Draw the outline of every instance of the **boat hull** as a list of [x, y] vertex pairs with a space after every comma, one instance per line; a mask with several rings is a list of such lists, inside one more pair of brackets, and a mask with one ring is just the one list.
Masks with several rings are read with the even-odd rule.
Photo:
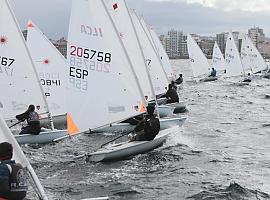
[[133, 156], [139, 154], [145, 153], [154, 149], [162, 145], [166, 140], [169, 135], [173, 131], [170, 129], [165, 129], [167, 130], [160, 131], [160, 133], [153, 139], [155, 140], [147, 141], [140, 141], [126, 142], [110, 145], [108, 145], [95, 152], [88, 155], [88, 159], [89, 161], [98, 162], [115, 161], [125, 159], [131, 156]]
[[[127, 133], [133, 131], [136, 125], [132, 125], [128, 123], [115, 123], [105, 127], [97, 129], [94, 131], [91, 132], [93, 133]], [[169, 128], [176, 127], [176, 126], [181, 127], [184, 123], [186, 119], [185, 117], [176, 117], [174, 118], [160, 119], [160, 130], [164, 130]]]
[[239, 86], [245, 86], [251, 84], [248, 82], [236, 82], [238, 83], [234, 83], [234, 85]]
[[165, 104], [168, 106], [176, 107], [175, 108], [173, 113], [177, 114], [178, 113], [182, 113], [187, 111], [187, 106], [186, 108], [187, 102], [182, 101], [182, 102], [177, 103]]
[[218, 77], [208, 77], [201, 79], [198, 81], [203, 82], [207, 82], [214, 81], [218, 80]]
[[263, 74], [262, 77], [265, 78], [270, 79], [270, 73], [265, 73], [267, 74]]
[[38, 135], [25, 134], [23, 135], [15, 135], [15, 138], [19, 144], [47, 144], [53, 142], [58, 139], [64, 137], [68, 135], [67, 130], [55, 130], [51, 131], [50, 129], [50, 131], [46, 131], [42, 132]]
[[159, 114], [161, 118], [165, 117], [169, 117], [172, 116], [174, 111], [175, 107], [166, 105], [159, 105], [158, 108]]

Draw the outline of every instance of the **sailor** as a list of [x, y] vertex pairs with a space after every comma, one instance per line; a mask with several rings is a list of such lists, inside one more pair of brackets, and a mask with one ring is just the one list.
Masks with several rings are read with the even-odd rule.
[[182, 74], [179, 74], [179, 76], [175, 81], [176, 84], [178, 85], [182, 83], [183, 82], [183, 78]]
[[147, 113], [144, 117], [137, 125], [134, 130], [135, 135], [132, 135], [130, 141], [152, 141], [159, 132], [160, 128], [160, 122], [159, 120], [154, 113], [156, 107], [148, 105], [150, 106], [147, 106]]
[[2, 142], [4, 143], [0, 143], [0, 199], [3, 200], [21, 200], [25, 198], [27, 191], [27, 184], [26, 177], [24, 173], [23, 168], [20, 164], [16, 164], [14, 160], [11, 160], [13, 155], [13, 149], [11, 144], [7, 142]]
[[251, 82], [251, 74], [249, 72], [245, 78], [244, 78], [243, 82]]
[[214, 67], [213, 66], [210, 74], [209, 77], [216, 77], [216, 71]]
[[22, 113], [23, 114], [16, 115], [16, 118], [21, 121], [23, 121], [27, 120], [28, 126], [22, 128], [20, 135], [25, 134], [29, 134], [38, 135], [40, 133], [41, 129], [39, 118], [39, 116], [37, 112], [35, 112], [35, 106], [30, 104], [26, 112]]
[[172, 88], [173, 86], [173, 89], [177, 90], [176, 82], [172, 80], [171, 82]]
[[167, 99], [167, 103], [172, 103], [179, 102], [179, 98], [176, 90], [174, 89], [172, 84], [169, 84], [168, 87], [168, 89], [165, 95], [165, 96]]

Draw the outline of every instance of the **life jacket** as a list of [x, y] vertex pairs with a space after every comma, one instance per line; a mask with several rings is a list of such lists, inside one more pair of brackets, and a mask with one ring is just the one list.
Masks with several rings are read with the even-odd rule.
[[147, 119], [146, 120], [144, 128], [145, 138], [148, 141], [153, 140], [158, 133], [159, 133], [160, 129], [160, 124], [159, 119], [153, 116], [154, 117], [151, 117]]
[[37, 112], [34, 111], [29, 113], [29, 117], [28, 121], [30, 122], [31, 121], [39, 121], [39, 116]]
[[36, 134], [36, 135], [40, 133], [41, 129], [40, 121], [39, 120], [39, 116], [37, 112], [34, 111], [29, 113], [28, 124], [30, 128], [29, 130], [30, 132], [28, 133], [32, 134]]
[[27, 180], [23, 170], [23, 167], [19, 164], [6, 164], [10, 171], [9, 183], [9, 187], [10, 189], [9, 193], [4, 196], [3, 197], [9, 200], [21, 200], [25, 198], [28, 189], [27, 184]]

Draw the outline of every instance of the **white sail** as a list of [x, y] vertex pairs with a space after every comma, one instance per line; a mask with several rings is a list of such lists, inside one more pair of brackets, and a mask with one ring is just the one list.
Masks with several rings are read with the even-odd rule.
[[189, 57], [191, 68], [192, 68], [193, 76], [196, 78], [205, 74], [209, 73], [210, 67], [210, 66], [207, 59], [201, 49], [198, 45], [196, 41], [194, 40], [190, 34], [188, 34], [187, 37], [187, 45]]
[[136, 79], [132, 71], [131, 63], [123, 47], [120, 37], [116, 31], [109, 14], [105, 8], [103, 1], [97, 0], [73, 0], [72, 5], [69, 30], [68, 39], [68, 61], [69, 65], [68, 96], [67, 102], [68, 112], [74, 124], [73, 130], [80, 132], [96, 128], [114, 122], [122, 120], [141, 113], [143, 104], [143, 95], [138, 87]]
[[61, 115], [66, 113], [66, 108], [64, 99], [67, 97], [65, 93], [66, 89], [66, 70], [67, 70], [65, 58], [47, 38], [33, 22], [29, 21], [28, 23], [27, 40], [27, 44], [29, 48], [30, 53], [35, 65], [37, 71], [47, 99], [51, 113], [54, 116]]
[[174, 76], [171, 64], [168, 56], [165, 50], [158, 37], [156, 33], [152, 27], [150, 27], [149, 30], [153, 40], [154, 44], [156, 48], [156, 50], [162, 63], [163, 68], [166, 73], [167, 76], [169, 80], [173, 80], [173, 74]]
[[144, 95], [147, 100], [154, 100], [155, 95], [151, 88], [151, 83], [148, 75], [146, 62], [142, 53], [140, 45], [129, 14], [128, 9], [125, 4], [124, 0], [105, 0], [108, 10], [116, 26], [122, 41], [128, 54], [134, 68]]
[[43, 94], [42, 89], [37, 76], [34, 66], [27, 48], [22, 34], [18, 26], [14, 16], [6, 0], [1, 0], [0, 3], [0, 89], [1, 93], [0, 100], [0, 110], [6, 120], [7, 119], [14, 118], [14, 116], [26, 110], [29, 104], [33, 104], [36, 106], [40, 106], [40, 109], [36, 112], [42, 113], [47, 112], [47, 106]]
[[141, 23], [141, 22], [134, 11], [130, 10], [131, 19], [132, 19], [134, 25], [141, 45], [142, 45], [142, 49], [146, 60], [151, 77], [155, 92], [156, 96], [161, 94], [166, 93], [166, 88], [168, 85], [168, 81], [166, 75], [165, 75], [163, 70], [162, 65], [156, 52], [153, 46], [153, 44], [147, 33]]
[[267, 69], [267, 66], [262, 56], [251, 40], [247, 35], [244, 35], [242, 39], [241, 52], [242, 63], [244, 68], [246, 72], [250, 72], [251, 71], [254, 73], [256, 73]]
[[226, 65], [225, 60], [221, 51], [219, 47], [218, 46], [217, 42], [216, 41], [213, 48], [212, 63], [212, 67], [213, 67], [218, 71], [223, 71], [223, 73], [226, 68]]
[[225, 56], [226, 68], [226, 72], [225, 76], [229, 77], [234, 76], [243, 75], [244, 71], [243, 70], [241, 61], [240, 57], [235, 41], [231, 32], [229, 32], [226, 43]]
[[45, 193], [43, 188], [40, 183], [35, 173], [26, 157], [20, 147], [13, 135], [9, 129], [7, 125], [1, 115], [0, 116], [0, 142], [8, 142], [12, 145], [13, 149], [13, 158], [16, 162], [21, 164], [22, 166], [23, 167], [28, 169], [36, 185], [43, 200], [47, 200], [48, 199]]

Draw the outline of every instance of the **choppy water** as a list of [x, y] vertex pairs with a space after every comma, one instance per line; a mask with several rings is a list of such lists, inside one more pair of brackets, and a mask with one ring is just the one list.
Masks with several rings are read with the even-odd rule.
[[[158, 199], [163, 200], [175, 200], [188, 199], [192, 200], [233, 199], [245, 199], [249, 200], [256, 199], [270, 199], [270, 99], [265, 98], [264, 94], [269, 93], [270, 83], [267, 79], [256, 78], [250, 85], [241, 87], [233, 85], [229, 82], [238, 81], [238, 78], [213, 82], [194, 84], [185, 83], [180, 93], [182, 100], [188, 100], [188, 118], [183, 128], [179, 128], [169, 139], [164, 146], [146, 154], [136, 156], [129, 160], [120, 161], [111, 163], [94, 163], [73, 159], [77, 155], [95, 150], [101, 144], [116, 136], [112, 135], [84, 135], [56, 144], [36, 147], [28, 146], [23, 148], [30, 159], [48, 194], [51, 199], [78, 199], [99, 196], [109, 196], [113, 199], [133, 200], [137, 199], [146, 200]], [[172, 61], [176, 73], [182, 72], [186, 78], [190, 72], [186, 66], [188, 62], [181, 60]], [[29, 199], [37, 199], [31, 190], [29, 194]]]

